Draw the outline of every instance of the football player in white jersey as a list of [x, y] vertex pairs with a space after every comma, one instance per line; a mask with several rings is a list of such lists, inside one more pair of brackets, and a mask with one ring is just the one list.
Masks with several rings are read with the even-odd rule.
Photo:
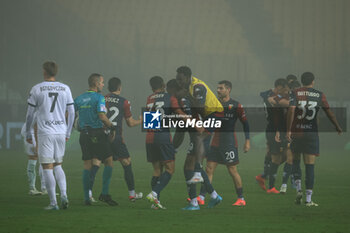
[[[61, 208], [65, 210], [68, 206], [68, 200], [66, 190], [66, 177], [61, 165], [62, 163], [65, 150], [65, 145], [70, 136], [74, 119], [74, 103], [70, 89], [67, 85], [56, 81], [56, 76], [58, 68], [56, 62], [48, 61], [43, 64], [43, 71], [44, 81], [36, 85], [31, 89], [28, 101], [28, 105], [26, 121], [26, 137], [28, 143], [34, 143], [30, 129], [33, 121], [34, 112], [36, 112], [38, 155], [39, 161], [43, 167], [43, 175], [50, 200], [50, 205], [44, 208], [48, 210], [59, 210], [56, 198], [56, 180], [60, 189], [61, 195]], [[67, 122], [66, 120], [66, 112], [68, 112]]]
[[26, 140], [26, 124], [24, 124], [21, 130], [21, 134], [24, 139], [24, 142], [25, 152], [28, 156], [27, 170], [27, 174], [29, 187], [29, 195], [40, 195], [47, 194], [47, 190], [46, 189], [44, 180], [42, 176], [42, 167], [39, 163], [39, 175], [41, 182], [41, 191], [38, 191], [35, 186], [36, 180], [36, 167], [38, 156], [37, 157], [36, 136], [37, 132], [36, 125], [36, 118], [34, 115], [33, 125], [32, 123], [31, 130], [33, 144], [29, 144]]

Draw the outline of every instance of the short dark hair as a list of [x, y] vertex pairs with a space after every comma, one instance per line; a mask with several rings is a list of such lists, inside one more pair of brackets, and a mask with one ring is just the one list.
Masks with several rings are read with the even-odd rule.
[[301, 77], [301, 81], [303, 85], [303, 86], [307, 86], [311, 84], [312, 84], [313, 80], [314, 82], [315, 77], [314, 77], [313, 73], [309, 72], [304, 72]]
[[230, 88], [228, 89], [232, 90], [232, 83], [230, 81], [226, 80], [221, 80], [223, 81], [218, 82], [218, 84], [224, 84], [226, 88]]
[[186, 66], [182, 66], [178, 68], [177, 68], [176, 72], [178, 73], [182, 73], [183, 74], [187, 77], [191, 77], [192, 76], [192, 72], [190, 68]]
[[90, 75], [88, 79], [89, 88], [90, 87], [95, 87], [97, 82], [101, 80], [100, 79], [102, 75], [101, 75], [97, 73], [94, 73]]
[[113, 78], [109, 79], [108, 84], [108, 90], [111, 92], [117, 91], [121, 86], [121, 81], [120, 79], [116, 77], [111, 77]]
[[297, 80], [297, 77], [295, 75], [291, 74], [289, 74], [286, 78], [287, 82], [289, 83], [289, 82]]
[[274, 84], [275, 87], [281, 86], [284, 87], [288, 85], [288, 83], [286, 79], [285, 79], [280, 78], [276, 80]]
[[301, 85], [299, 81], [298, 80], [294, 80], [288, 84], [288, 85], [291, 90], [293, 90], [297, 88], [301, 87]]
[[44, 71], [49, 75], [47, 76], [54, 77], [55, 77], [58, 71], [58, 65], [53, 61], [45, 61], [47, 62], [43, 63], [43, 67]]
[[180, 88], [180, 87], [176, 79], [172, 79], [168, 81], [166, 85], [167, 90], [168, 89], [172, 89], [179, 90]]
[[164, 81], [162, 77], [158, 76], [155, 76], [151, 78], [149, 82], [152, 89], [152, 90], [156, 90], [161, 88], [164, 87]]

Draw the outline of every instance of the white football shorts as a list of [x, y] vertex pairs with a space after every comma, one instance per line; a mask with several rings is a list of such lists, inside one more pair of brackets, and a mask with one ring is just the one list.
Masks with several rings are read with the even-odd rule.
[[55, 134], [51, 135], [42, 135], [38, 136], [38, 154], [39, 162], [44, 164], [49, 163], [62, 163], [64, 155], [66, 142], [66, 135], [62, 134]]

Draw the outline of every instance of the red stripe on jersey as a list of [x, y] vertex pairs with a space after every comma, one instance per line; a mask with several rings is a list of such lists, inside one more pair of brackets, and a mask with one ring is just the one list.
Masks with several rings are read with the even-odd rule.
[[239, 118], [241, 122], [243, 122], [247, 121], [246, 115], [245, 111], [243, 107], [240, 103], [238, 103], [237, 110], [236, 110], [238, 114], [238, 118]]
[[171, 108], [175, 109], [179, 109], [180, 107], [177, 99], [173, 96], [170, 97], [171, 104]]
[[126, 119], [132, 116], [130, 109], [130, 102], [127, 100], [125, 100], [124, 103], [124, 116]]
[[321, 102], [323, 110], [324, 109], [328, 109], [329, 107], [328, 101], [327, 100], [325, 94], [322, 93], [322, 97]]
[[235, 131], [234, 133], [235, 147], [238, 147], [238, 143], [236, 133]]

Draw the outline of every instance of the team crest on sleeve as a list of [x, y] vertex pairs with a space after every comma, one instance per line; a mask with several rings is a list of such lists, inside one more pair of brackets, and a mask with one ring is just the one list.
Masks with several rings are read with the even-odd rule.
[[146, 129], [160, 129], [161, 125], [161, 121], [160, 116], [163, 114], [161, 114], [158, 109], [157, 112], [144, 112], [143, 115], [143, 128]]
[[107, 112], [106, 106], [104, 104], [100, 104], [100, 111], [103, 112]]

